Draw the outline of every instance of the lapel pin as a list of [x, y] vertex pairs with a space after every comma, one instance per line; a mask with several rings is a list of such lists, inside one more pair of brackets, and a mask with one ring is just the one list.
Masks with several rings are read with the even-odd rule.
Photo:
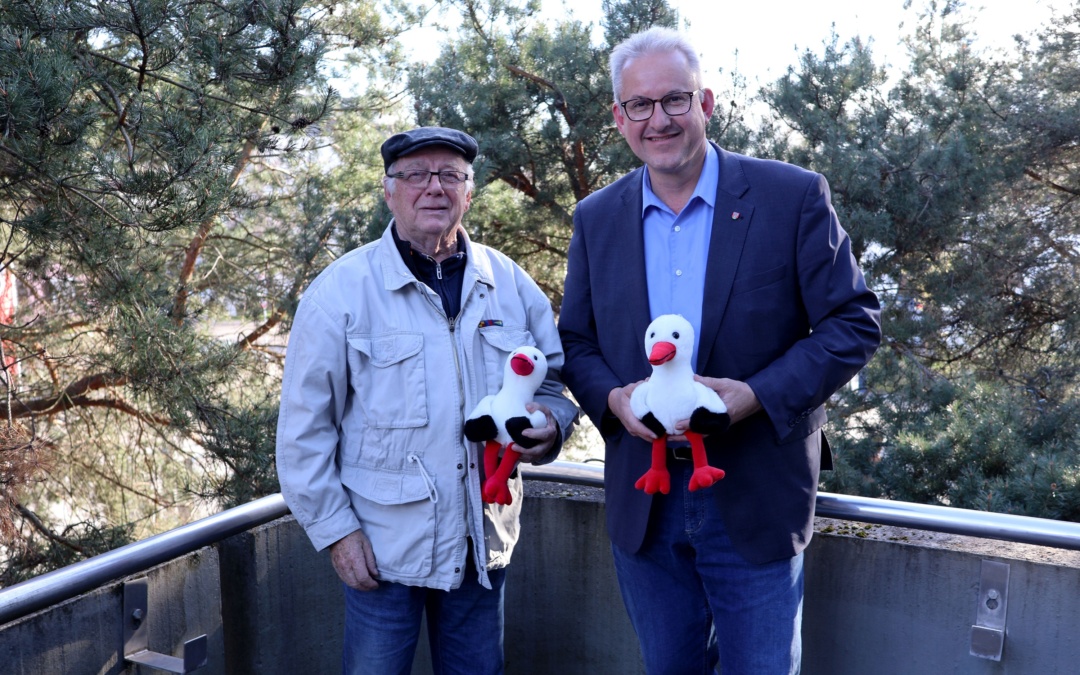
[[737, 220], [741, 218], [741, 213], [736, 211], [733, 211], [731, 215], [731, 219], [733, 220]]

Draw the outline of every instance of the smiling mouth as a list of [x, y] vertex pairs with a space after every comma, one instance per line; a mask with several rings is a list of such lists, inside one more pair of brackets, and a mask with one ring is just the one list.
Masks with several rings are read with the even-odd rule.
[[678, 137], [678, 133], [670, 133], [668, 134], [655, 134], [646, 136], [645, 139], [648, 142], [663, 142], [672, 140]]

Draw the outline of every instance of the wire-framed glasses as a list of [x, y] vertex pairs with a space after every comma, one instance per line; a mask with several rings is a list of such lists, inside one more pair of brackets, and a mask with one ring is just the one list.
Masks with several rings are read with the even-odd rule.
[[414, 187], [424, 187], [428, 185], [432, 176], [438, 176], [442, 185], [458, 185], [463, 183], [468, 180], [469, 176], [466, 172], [451, 170], [434, 171], [420, 170], [412, 170], [404, 172], [398, 172], [391, 174], [386, 174], [390, 177], [397, 179], [402, 180], [407, 184]]
[[646, 121], [653, 115], [656, 103], [660, 103], [663, 110], [668, 116], [677, 116], [685, 114], [690, 110], [694, 95], [701, 89], [693, 91], [683, 92], [674, 92], [666, 95], [659, 99], [652, 99], [644, 97], [633, 98], [619, 103], [625, 114], [631, 121]]

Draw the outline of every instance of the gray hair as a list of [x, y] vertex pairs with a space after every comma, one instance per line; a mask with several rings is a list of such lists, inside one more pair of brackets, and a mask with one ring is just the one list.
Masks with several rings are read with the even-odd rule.
[[681, 32], [665, 27], [654, 27], [645, 31], [634, 34], [614, 47], [609, 58], [609, 63], [615, 103], [620, 103], [623, 70], [628, 62], [638, 57], [659, 52], [679, 52], [685, 57], [695, 79], [697, 88], [702, 85], [703, 77], [699, 55]]

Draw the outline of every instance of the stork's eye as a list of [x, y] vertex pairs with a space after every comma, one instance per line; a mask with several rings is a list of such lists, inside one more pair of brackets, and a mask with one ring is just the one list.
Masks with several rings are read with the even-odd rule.
[[534, 355], [533, 358], [534, 361], [538, 361], [538, 357]]
[[655, 331], [654, 331], [650, 333], [649, 337], [651, 338], [655, 337]]
[[678, 331], [672, 333], [672, 337], [677, 340], [680, 336]]

